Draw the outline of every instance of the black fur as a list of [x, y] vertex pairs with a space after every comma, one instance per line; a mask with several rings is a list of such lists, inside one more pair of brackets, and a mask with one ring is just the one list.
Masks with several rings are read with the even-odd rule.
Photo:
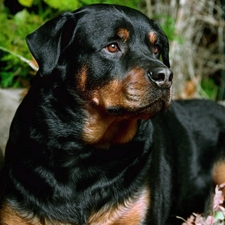
[[[150, 200], [151, 204], [143, 224], [159, 225], [181, 223], [174, 216], [181, 216], [185, 218], [193, 212], [202, 212], [212, 192], [213, 187], [211, 170], [215, 162], [223, 156], [225, 143], [225, 109], [213, 102], [201, 100], [181, 101], [173, 101], [169, 110], [164, 113], [165, 107], [163, 102], [162, 111], [147, 109], [146, 113], [155, 114], [154, 118], [147, 120], [139, 120], [137, 133], [130, 142], [122, 144], [110, 144], [105, 148], [87, 143], [83, 139], [82, 133], [85, 128], [86, 112], [85, 106], [93, 103], [88, 100], [87, 94], [103, 87], [114, 79], [124, 79], [128, 71], [139, 66], [148, 72], [149, 68], [166, 68], [170, 66], [168, 53], [169, 49], [167, 38], [157, 23], [149, 19], [137, 11], [125, 7], [108, 5], [95, 5], [80, 9], [72, 13], [66, 13], [55, 19], [51, 20], [27, 37], [28, 46], [39, 64], [40, 69], [33, 81], [32, 86], [17, 111], [11, 126], [1, 181], [2, 202], [7, 202], [22, 215], [39, 218], [43, 223], [44, 219], [70, 224], [82, 225], [86, 224], [91, 213], [96, 212], [104, 206], [113, 207], [136, 195], [147, 182], [151, 193]], [[159, 55], [153, 55], [151, 47], [147, 41], [147, 31], [153, 31], [158, 34], [157, 45], [160, 50]], [[152, 85], [152, 89], [148, 97], [151, 102], [158, 98], [164, 98], [169, 93], [168, 88], [164, 89]], [[119, 105], [112, 110], [106, 109], [110, 113], [120, 116], [140, 113], [135, 109], [125, 108]], [[115, 30], [119, 27], [126, 28], [130, 34], [130, 39], [125, 43], [120, 42], [115, 35]], [[79, 76], [84, 66], [88, 67], [85, 93], [78, 88]], [[114, 54], [108, 54], [103, 49], [108, 45], [119, 41], [120, 51]], [[163, 64], [159, 59], [162, 54]]]

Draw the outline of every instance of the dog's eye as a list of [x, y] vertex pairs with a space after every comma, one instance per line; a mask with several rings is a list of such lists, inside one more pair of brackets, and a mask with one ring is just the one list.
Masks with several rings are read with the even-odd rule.
[[111, 53], [115, 53], [119, 51], [120, 50], [118, 44], [114, 43], [111, 44], [107, 46], [106, 47], [107, 50]]
[[159, 45], [155, 44], [153, 50], [153, 51], [155, 55], [159, 53]]

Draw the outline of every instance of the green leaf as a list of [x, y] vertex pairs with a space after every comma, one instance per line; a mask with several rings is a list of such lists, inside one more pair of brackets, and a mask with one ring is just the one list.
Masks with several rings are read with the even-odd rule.
[[216, 98], [218, 94], [218, 87], [215, 83], [215, 81], [213, 79], [209, 77], [210, 78], [204, 78], [201, 80], [201, 84], [200, 84], [205, 93], [212, 99], [216, 99]]
[[225, 218], [223, 214], [224, 213], [220, 211], [216, 211], [215, 213], [214, 211], [214, 218], [217, 220], [224, 220]]
[[29, 14], [27, 10], [25, 9], [23, 9], [23, 10], [16, 13], [14, 17], [14, 20], [17, 24], [24, 23], [30, 15]]
[[73, 10], [77, 9], [79, 5], [78, 6], [78, 1], [76, 0], [66, 0], [62, 1], [54, 0], [45, 0], [43, 1], [51, 7], [55, 9], [59, 9], [60, 11]]
[[0, 86], [4, 88], [11, 86], [12, 86], [13, 82], [14, 74], [13, 72], [1, 72], [0, 76], [2, 79], [0, 83]]
[[18, 0], [19, 3], [23, 6], [27, 7], [31, 7], [33, 3], [33, 0]]

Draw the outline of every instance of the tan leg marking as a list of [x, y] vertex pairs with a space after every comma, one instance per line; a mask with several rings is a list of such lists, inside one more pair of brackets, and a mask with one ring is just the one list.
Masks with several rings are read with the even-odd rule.
[[[215, 185], [219, 185], [225, 182], [225, 159], [224, 161], [222, 160], [220, 161], [219, 161], [214, 164], [212, 176], [213, 176], [213, 181]], [[223, 196], [225, 196], [225, 187], [223, 190]]]
[[0, 210], [0, 224], [3, 225], [40, 225], [40, 223], [31, 223], [28, 221], [20, 217], [16, 211], [12, 209], [9, 205], [5, 204], [4, 203]]

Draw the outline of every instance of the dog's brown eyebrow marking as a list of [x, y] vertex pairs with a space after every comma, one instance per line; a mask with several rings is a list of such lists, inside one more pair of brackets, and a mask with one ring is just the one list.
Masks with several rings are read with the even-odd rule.
[[128, 30], [124, 28], [120, 28], [117, 33], [118, 37], [122, 39], [124, 43], [125, 42], [128, 40], [128, 39], [130, 35], [129, 31]]
[[155, 44], [157, 41], [157, 37], [155, 33], [156, 32], [151, 31], [149, 34], [149, 39], [152, 44]]

